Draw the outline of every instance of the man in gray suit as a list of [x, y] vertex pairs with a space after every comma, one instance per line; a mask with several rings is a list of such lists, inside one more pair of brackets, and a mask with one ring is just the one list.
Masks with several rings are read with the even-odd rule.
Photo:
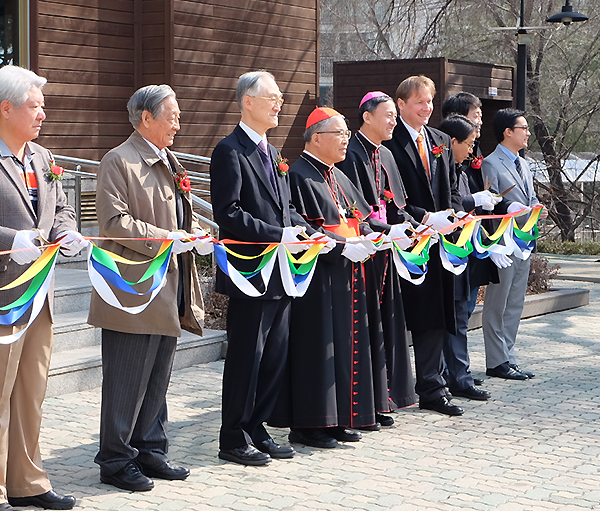
[[[0, 251], [14, 250], [9, 254], [0, 255], [0, 287], [4, 287], [23, 273], [42, 254], [39, 246], [44, 238], [52, 242], [62, 239], [71, 241], [63, 246], [62, 251], [67, 255], [76, 255], [86, 243], [76, 231], [75, 212], [68, 204], [59, 179], [52, 171], [53, 158], [48, 150], [30, 141], [38, 137], [45, 116], [42, 89], [47, 80], [28, 70], [13, 66], [4, 66], [0, 71]], [[42, 465], [39, 444], [39, 435], [42, 417], [42, 404], [45, 396], [53, 338], [52, 325], [52, 302], [53, 290], [51, 286], [44, 304], [38, 315], [31, 321], [31, 307], [16, 321], [8, 321], [7, 315], [2, 316], [3, 322], [0, 327], [0, 511], [10, 510], [15, 506], [33, 506], [51, 509], [71, 509], [75, 503], [75, 497], [56, 494]], [[10, 304], [25, 292], [28, 282], [15, 289], [0, 291], [0, 307]]]
[[[490, 376], [516, 380], [524, 380], [535, 377], [533, 373], [522, 370], [517, 364], [514, 346], [518, 330], [527, 287], [530, 263], [529, 259], [523, 260], [513, 255], [491, 254], [491, 258], [498, 267], [500, 282], [487, 287], [482, 319], [486, 354], [486, 374]], [[501, 193], [513, 187], [504, 197], [509, 204], [507, 210], [508, 214], [539, 204], [533, 185], [533, 177], [526, 160], [519, 155], [519, 151], [526, 148], [530, 134], [528, 124], [523, 112], [515, 109], [505, 109], [497, 112], [493, 120], [493, 130], [499, 144], [493, 153], [484, 159], [482, 165], [482, 173], [494, 193]], [[546, 218], [547, 212], [543, 209], [542, 218]], [[522, 217], [518, 222], [522, 225], [524, 221]]]

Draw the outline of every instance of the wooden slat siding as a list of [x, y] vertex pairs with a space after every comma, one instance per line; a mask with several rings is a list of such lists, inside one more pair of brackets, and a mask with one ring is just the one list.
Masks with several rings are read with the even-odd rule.
[[[39, 12], [38, 0], [29, 0], [29, 27], [30, 31], [29, 44], [29, 65], [31, 70], [37, 73], [39, 73]], [[26, 66], [26, 62], [19, 63]]]
[[[177, 150], [210, 156], [215, 145], [230, 132], [240, 119], [239, 109], [235, 103], [235, 87], [238, 76], [249, 70], [265, 68], [273, 73], [286, 98], [280, 117], [280, 127], [269, 131], [269, 140], [280, 148], [285, 145], [291, 156], [303, 147], [301, 136], [303, 127], [291, 132], [291, 127], [305, 121], [308, 114], [317, 103], [318, 78], [315, 71], [317, 65], [316, 42], [318, 22], [316, 0], [271, 1], [267, 0], [208, 0], [204, 1], [174, 0], [174, 84], [182, 112], [182, 128], [175, 141]], [[303, 104], [307, 91], [311, 101], [311, 108], [307, 109]]]
[[39, 16], [39, 71], [50, 80], [44, 89], [47, 117], [39, 141], [56, 153], [95, 159], [99, 159], [111, 148], [121, 143], [131, 132], [126, 110], [126, 103], [134, 88], [134, 59], [135, 53], [133, 0], [38, 0]]

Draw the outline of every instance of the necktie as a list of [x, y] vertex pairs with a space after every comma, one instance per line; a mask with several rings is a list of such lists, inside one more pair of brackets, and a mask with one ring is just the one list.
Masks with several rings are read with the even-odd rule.
[[422, 134], [419, 134], [417, 138], [417, 143], [419, 152], [423, 165], [425, 169], [428, 180], [430, 180], [430, 173], [429, 162], [424, 143]]
[[258, 145], [259, 152], [262, 161], [264, 169], [273, 189], [276, 196], [279, 201], [279, 196], [275, 177], [273, 165], [270, 157], [267, 151], [267, 143], [263, 138]]
[[527, 183], [525, 177], [524, 177], [522, 168], [519, 157], [518, 157], [514, 160], [514, 164], [517, 171], [523, 183], [524, 188], [526, 193], [529, 194]]

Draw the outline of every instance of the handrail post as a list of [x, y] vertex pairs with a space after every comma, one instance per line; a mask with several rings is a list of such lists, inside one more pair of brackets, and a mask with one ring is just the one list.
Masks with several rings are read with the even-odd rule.
[[[82, 216], [81, 182], [81, 177], [78, 173], [75, 176], [75, 202], [76, 214], [77, 228], [78, 232], [81, 232], [82, 222], [81, 218]], [[81, 170], [81, 165], [76, 165], [76, 169], [79, 173]]]

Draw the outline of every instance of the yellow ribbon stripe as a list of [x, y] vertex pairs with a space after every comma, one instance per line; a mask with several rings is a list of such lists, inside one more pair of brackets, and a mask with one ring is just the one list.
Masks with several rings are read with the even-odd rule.
[[34, 261], [24, 273], [12, 282], [1, 288], [0, 291], [12, 289], [30, 280], [38, 274], [43, 269], [59, 248], [60, 244], [54, 244], [47, 247], [37, 260]]

